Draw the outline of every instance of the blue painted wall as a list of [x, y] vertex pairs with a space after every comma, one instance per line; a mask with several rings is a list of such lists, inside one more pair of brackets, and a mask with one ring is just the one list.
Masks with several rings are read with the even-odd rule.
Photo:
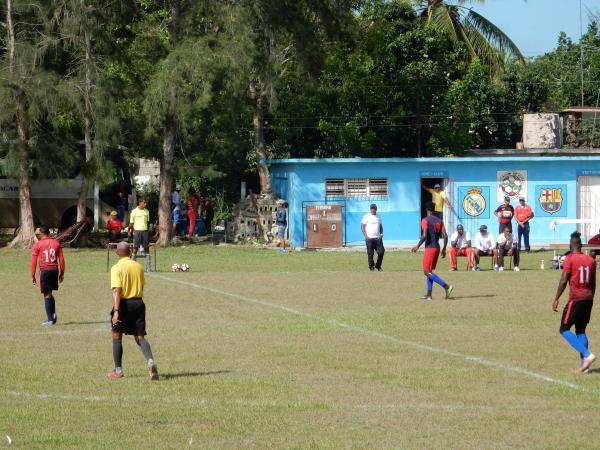
[[[493, 211], [500, 203], [497, 199], [497, 170], [527, 170], [527, 200], [536, 215], [531, 224], [531, 244], [542, 244], [566, 239], [576, 225], [560, 225], [554, 233], [549, 226], [551, 221], [558, 218], [577, 218], [577, 175], [600, 175], [600, 156], [583, 157], [492, 157], [405, 159], [400, 158], [380, 159], [269, 160], [273, 177], [273, 186], [278, 193], [289, 202], [289, 225], [290, 239], [295, 246], [304, 246], [303, 227], [304, 215], [303, 208], [308, 202], [325, 203], [325, 179], [330, 178], [388, 178], [389, 197], [375, 199], [384, 225], [385, 240], [389, 244], [406, 244], [415, 242], [419, 238], [420, 207], [421, 192], [420, 183], [421, 176], [442, 174], [454, 180], [454, 198], [450, 199], [457, 211], [461, 210], [465, 189], [477, 186], [489, 191], [489, 199], [486, 212], [476, 219], [459, 212], [462, 217], [468, 217], [468, 229], [474, 231], [485, 222], [496, 235], [498, 226]], [[359, 223], [374, 199], [358, 199], [346, 198], [344, 202], [334, 201], [328, 202], [346, 204], [346, 240], [349, 245], [364, 245]], [[563, 201], [560, 212], [554, 214], [545, 213], [540, 207], [537, 196], [541, 187], [562, 189]]]

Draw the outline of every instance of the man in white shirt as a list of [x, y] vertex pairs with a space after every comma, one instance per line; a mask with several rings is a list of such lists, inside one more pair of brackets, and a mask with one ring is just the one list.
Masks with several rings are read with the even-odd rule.
[[504, 256], [506, 255], [513, 258], [514, 266], [514, 271], [519, 272], [519, 249], [516, 241], [513, 237], [509, 227], [505, 227], [502, 234], [499, 236], [497, 244], [498, 250], [498, 259], [499, 271], [504, 271]]
[[486, 225], [481, 225], [479, 233], [476, 235], [474, 244], [475, 250], [473, 255], [475, 262], [475, 271], [480, 271], [480, 256], [492, 256], [495, 270], [498, 270], [496, 242], [492, 233], [489, 233]]
[[[385, 250], [383, 244], [383, 230], [381, 218], [377, 213], [377, 204], [371, 204], [370, 209], [370, 213], [365, 214], [361, 223], [361, 229], [365, 239], [368, 257], [369, 270], [372, 271], [377, 270], [382, 272], [382, 263]], [[373, 262], [374, 251], [376, 251], [378, 256], [376, 264]]]
[[471, 236], [469, 232], [465, 232], [462, 224], [457, 225], [457, 231], [452, 234], [450, 238], [450, 261], [451, 271], [457, 271], [457, 257], [462, 256], [467, 257], [468, 270], [472, 270], [472, 249]]

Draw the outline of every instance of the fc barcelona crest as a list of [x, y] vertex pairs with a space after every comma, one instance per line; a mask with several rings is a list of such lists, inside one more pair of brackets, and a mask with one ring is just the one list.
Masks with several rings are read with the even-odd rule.
[[539, 203], [542, 210], [550, 214], [554, 214], [560, 211], [563, 203], [562, 192], [562, 188], [541, 188], [540, 190]]

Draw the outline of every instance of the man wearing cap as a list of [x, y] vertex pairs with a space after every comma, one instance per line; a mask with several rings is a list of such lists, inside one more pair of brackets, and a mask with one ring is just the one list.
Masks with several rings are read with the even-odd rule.
[[520, 251], [521, 247], [521, 242], [523, 236], [524, 239], [525, 249], [526, 253], [530, 251], [529, 235], [530, 233], [530, 220], [535, 216], [530, 206], [526, 204], [526, 200], [524, 197], [520, 197], [519, 201], [519, 205], [515, 208], [515, 212], [516, 220], [518, 224], [517, 235], [518, 233], [518, 247]]
[[109, 243], [116, 243], [120, 238], [121, 231], [123, 227], [122, 221], [119, 220], [117, 211], [111, 211], [109, 220], [107, 222], [107, 227], [109, 239]]
[[519, 249], [517, 243], [514, 238], [508, 227], [505, 227], [502, 234], [498, 236], [497, 244], [498, 252], [498, 259], [499, 271], [504, 271], [504, 256], [506, 255], [513, 258], [514, 266], [514, 272], [520, 272], [519, 265]]
[[433, 200], [431, 200], [434, 205], [434, 215], [441, 219], [443, 219], [444, 204], [448, 204], [449, 208], [453, 209], [452, 205], [448, 200], [446, 195], [440, 184], [438, 183], [435, 184], [433, 190], [425, 185], [421, 179], [421, 184], [422, 188], [431, 194]]
[[[377, 213], [377, 204], [371, 204], [369, 213], [365, 214], [361, 222], [361, 228], [365, 241], [367, 250], [369, 271], [377, 270], [382, 272], [382, 263], [385, 251], [383, 244], [383, 232], [382, 221], [380, 217]], [[374, 252], [377, 252], [377, 263], [374, 262]]]
[[469, 232], [465, 232], [463, 225], [459, 224], [457, 227], [457, 231], [452, 234], [450, 240], [451, 247], [450, 248], [450, 271], [457, 271], [457, 256], [463, 256], [467, 258], [468, 270], [472, 270], [472, 247], [471, 236]]
[[503, 234], [504, 228], [508, 227], [512, 234], [512, 219], [514, 216], [514, 209], [512, 205], [510, 205], [510, 197], [505, 195], [504, 203], [497, 208], [494, 212], [494, 216], [498, 217], [499, 223], [499, 230], [498, 235]]
[[285, 201], [280, 198], [277, 202], [277, 207], [275, 216], [275, 220], [277, 228], [277, 236], [279, 240], [278, 245], [281, 253], [285, 253], [286, 249], [286, 242], [285, 237], [287, 225], [287, 212], [285, 206]]
[[480, 256], [491, 256], [493, 259], [494, 269], [498, 271], [496, 242], [492, 233], [489, 233], [487, 225], [481, 225], [479, 233], [476, 235], [474, 244], [475, 250], [473, 255], [475, 262], [475, 271], [480, 271]]

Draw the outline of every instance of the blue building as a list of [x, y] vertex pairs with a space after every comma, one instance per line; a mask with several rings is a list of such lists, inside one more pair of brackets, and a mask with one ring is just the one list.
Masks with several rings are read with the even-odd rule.
[[306, 208], [313, 205], [341, 205], [342, 212], [343, 244], [348, 245], [364, 245], [359, 223], [371, 203], [376, 203], [384, 225], [386, 244], [404, 245], [418, 241], [420, 219], [424, 214], [424, 206], [431, 195], [421, 187], [421, 182], [431, 187], [438, 182], [442, 185], [455, 211], [445, 208], [444, 217], [447, 228], [453, 231], [460, 221], [470, 233], [475, 233], [481, 224], [486, 224], [496, 236], [499, 222], [493, 213], [505, 195], [509, 195], [515, 207], [520, 196], [524, 196], [535, 214], [531, 224], [531, 245], [542, 245], [554, 242], [565, 242], [572, 231], [577, 228], [588, 238], [597, 233], [600, 226], [600, 155], [586, 155], [566, 156], [564, 151], [557, 156], [480, 156], [453, 158], [317, 159], [292, 159], [267, 161], [271, 168], [273, 187], [289, 203], [289, 237], [294, 246], [304, 247], [307, 241]]

